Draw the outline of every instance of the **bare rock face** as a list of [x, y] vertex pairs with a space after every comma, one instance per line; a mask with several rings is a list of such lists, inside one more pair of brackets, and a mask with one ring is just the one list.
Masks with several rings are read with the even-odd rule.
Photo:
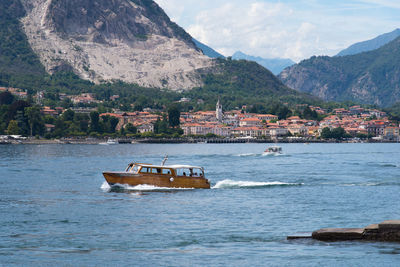
[[160, 7], [151, 0], [21, 0], [25, 8], [27, 14], [22, 20], [25, 32], [33, 49], [39, 56], [42, 63], [49, 73], [71, 69], [82, 78], [97, 82], [120, 80], [130, 83], [136, 83], [142, 86], [149, 87], [169, 88], [176, 90], [190, 89], [202, 85], [199, 73], [207, 70], [213, 66], [213, 61], [196, 48], [190, 36], [182, 29], [170, 20]]

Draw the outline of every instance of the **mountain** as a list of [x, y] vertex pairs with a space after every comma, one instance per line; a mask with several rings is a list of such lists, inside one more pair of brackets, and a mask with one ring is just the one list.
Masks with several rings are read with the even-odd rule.
[[374, 104], [386, 107], [400, 101], [400, 37], [378, 49], [371, 51], [349, 56], [337, 57], [312, 57], [284, 70], [279, 77], [286, 85], [297, 90], [310, 93], [325, 100], [332, 101], [355, 101], [367, 104]]
[[16, 75], [23, 73], [26, 75], [45, 75], [45, 70], [36, 54], [32, 50], [24, 33], [21, 29], [19, 19], [26, 15], [25, 10], [19, 1], [0, 1], [0, 77], [8, 75]]
[[245, 59], [243, 60], [253, 61], [268, 69], [273, 73], [277, 75], [284, 69], [296, 63], [291, 60], [292, 59], [285, 59], [279, 58], [267, 59], [260, 57], [256, 57], [248, 55], [245, 54], [239, 51], [238, 51], [233, 54], [232, 59], [236, 60]]
[[[213, 67], [213, 61], [204, 55], [194, 44], [191, 36], [180, 27], [171, 21], [161, 8], [151, 0], [20, 0], [25, 10], [25, 15], [21, 20], [23, 28], [32, 49], [39, 57], [47, 72], [52, 74], [58, 71], [72, 71], [82, 78], [98, 83], [105, 81], [119, 80], [129, 83], [136, 83], [142, 86], [151, 87], [166, 87], [172, 89], [189, 89], [193, 87], [202, 85], [201, 79], [198, 72]], [[10, 0], [17, 3], [17, 0]]]
[[390, 42], [400, 36], [400, 29], [397, 29], [393, 31], [392, 32], [381, 35], [371, 40], [366, 41], [357, 43], [352, 45], [346, 49], [342, 50], [341, 52], [337, 54], [337, 56], [341, 56], [352, 55], [377, 49]]
[[159, 108], [171, 104], [186, 95], [193, 95], [194, 106], [197, 99], [203, 99], [206, 105], [215, 105], [215, 101], [220, 95], [222, 100], [235, 106], [268, 101], [291, 103], [305, 103], [319, 101], [314, 97], [288, 88], [268, 70], [255, 63], [242, 60], [234, 61], [221, 58], [213, 59], [205, 55], [194, 43], [191, 36], [170, 20], [159, 6], [151, 0], [10, 0], [0, 2], [0, 86], [8, 86], [26, 89], [32, 93], [38, 90], [44, 90], [50, 94], [64, 93], [75, 94], [86, 92], [95, 93], [99, 99], [108, 100], [111, 95], [118, 94], [127, 107], [132, 103], [138, 106], [147, 106]]
[[215, 51], [215, 50], [208, 46], [193, 38], [194, 39], [192, 39], [196, 46], [207, 56], [211, 58], [226, 58], [223, 55]]

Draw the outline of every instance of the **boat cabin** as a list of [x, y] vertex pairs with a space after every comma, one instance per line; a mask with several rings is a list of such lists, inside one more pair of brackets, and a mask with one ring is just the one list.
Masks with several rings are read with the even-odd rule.
[[150, 164], [132, 163], [127, 166], [126, 172], [137, 174], [142, 174], [147, 175], [145, 174], [160, 175], [165, 175], [177, 177], [178, 176], [185, 177], [204, 177], [204, 168], [200, 167], [185, 165], [158, 166]]

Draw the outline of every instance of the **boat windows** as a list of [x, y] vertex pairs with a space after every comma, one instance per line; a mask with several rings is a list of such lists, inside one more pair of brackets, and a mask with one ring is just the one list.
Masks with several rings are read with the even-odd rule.
[[139, 172], [142, 173], [147, 173], [156, 174], [171, 175], [171, 171], [170, 169], [158, 168], [142, 167], [141, 171]]
[[202, 169], [194, 168], [178, 168], [180, 169], [176, 169], [177, 176], [181, 176], [198, 177], [203, 177], [204, 175], [203, 171]]
[[162, 174], [165, 174], [170, 175], [171, 173], [172, 172], [168, 169], [162, 169]]

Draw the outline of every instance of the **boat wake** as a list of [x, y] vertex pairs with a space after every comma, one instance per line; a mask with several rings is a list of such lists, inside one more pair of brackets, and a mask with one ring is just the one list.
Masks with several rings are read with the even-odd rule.
[[124, 184], [116, 184], [112, 186], [110, 186], [107, 182], [103, 182], [101, 189], [105, 192], [109, 192], [114, 191], [112, 192], [139, 191], [163, 191], [184, 190], [192, 190], [195, 188], [177, 188], [163, 187], [159, 187], [151, 185], [149, 185], [144, 184], [144, 185], [131, 186]]
[[260, 188], [276, 186], [300, 186], [304, 184], [302, 183], [286, 183], [277, 181], [273, 182], [264, 182], [244, 181], [236, 181], [228, 179], [225, 180], [221, 181], [220, 181], [215, 184], [212, 188], [213, 189], [224, 189], [245, 188]]
[[276, 156], [274, 157], [281, 156], [285, 156], [285, 154], [281, 153], [273, 153], [265, 152], [260, 155], [265, 156]]
[[259, 156], [262, 154], [252, 153], [245, 153], [241, 154], [238, 154], [234, 156], [243, 157], [250, 157]]

